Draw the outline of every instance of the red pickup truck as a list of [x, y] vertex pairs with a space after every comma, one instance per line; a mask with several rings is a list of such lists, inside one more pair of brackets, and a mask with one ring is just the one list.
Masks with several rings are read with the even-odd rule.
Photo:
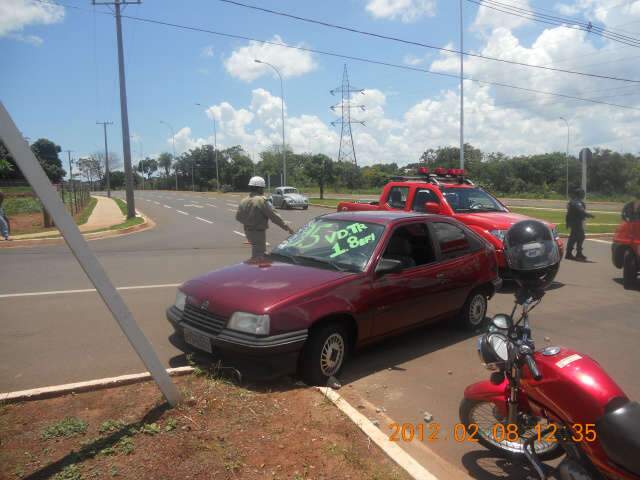
[[615, 267], [623, 269], [623, 283], [625, 289], [632, 289], [638, 287], [638, 275], [640, 272], [640, 200], [625, 204], [622, 214], [623, 221], [618, 228], [613, 239], [612, 248], [612, 259]]
[[[465, 224], [492, 244], [496, 250], [501, 276], [506, 279], [510, 276], [505, 260], [503, 243], [504, 235], [511, 225], [529, 217], [512, 212], [496, 198], [466, 178], [464, 170], [436, 168], [432, 174], [422, 166], [419, 177], [394, 177], [386, 184], [378, 201], [339, 202], [337, 211], [399, 210], [451, 216]], [[563, 243], [554, 224], [548, 224], [552, 231], [562, 252]]]

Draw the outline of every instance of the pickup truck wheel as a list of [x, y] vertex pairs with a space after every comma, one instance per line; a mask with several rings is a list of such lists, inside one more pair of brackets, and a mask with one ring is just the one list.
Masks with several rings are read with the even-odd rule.
[[467, 299], [464, 306], [459, 315], [459, 319], [461, 326], [470, 331], [474, 331], [482, 326], [486, 316], [488, 302], [486, 294], [481, 290], [474, 290]]
[[623, 264], [623, 284], [624, 288], [628, 290], [636, 288], [638, 284], [638, 260], [633, 252], [628, 249], [625, 253]]
[[300, 374], [305, 382], [310, 385], [325, 385], [330, 377], [338, 374], [342, 367], [347, 356], [349, 347], [349, 343], [347, 330], [341, 324], [331, 323], [312, 330], [306, 342], [301, 354], [300, 363]]

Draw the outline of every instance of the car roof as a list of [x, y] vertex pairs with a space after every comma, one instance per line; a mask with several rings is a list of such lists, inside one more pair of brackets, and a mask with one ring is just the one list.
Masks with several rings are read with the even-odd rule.
[[449, 219], [449, 217], [440, 215], [399, 211], [384, 211], [375, 210], [371, 211], [349, 211], [329, 213], [320, 217], [321, 218], [331, 220], [340, 220], [358, 222], [371, 222], [386, 225], [408, 219], [416, 219], [435, 218]]

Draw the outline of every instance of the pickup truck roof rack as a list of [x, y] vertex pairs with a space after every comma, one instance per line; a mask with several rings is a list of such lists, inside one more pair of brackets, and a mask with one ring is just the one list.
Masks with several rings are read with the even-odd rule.
[[425, 183], [429, 183], [434, 185], [439, 186], [443, 184], [450, 184], [454, 183], [472, 185], [470, 186], [476, 185], [470, 180], [462, 176], [441, 176], [434, 174], [430, 174], [423, 176], [395, 176], [390, 178], [391, 181], [420, 181]]

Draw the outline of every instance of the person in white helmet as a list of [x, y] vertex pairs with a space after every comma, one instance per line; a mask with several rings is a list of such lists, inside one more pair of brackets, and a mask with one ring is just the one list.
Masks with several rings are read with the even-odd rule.
[[291, 234], [295, 233], [290, 226], [286, 224], [280, 215], [274, 211], [271, 205], [264, 196], [265, 181], [262, 177], [254, 176], [249, 181], [249, 186], [250, 194], [240, 202], [236, 215], [236, 220], [243, 224], [246, 237], [252, 247], [252, 259], [263, 257], [266, 251], [266, 232], [269, 220]]

